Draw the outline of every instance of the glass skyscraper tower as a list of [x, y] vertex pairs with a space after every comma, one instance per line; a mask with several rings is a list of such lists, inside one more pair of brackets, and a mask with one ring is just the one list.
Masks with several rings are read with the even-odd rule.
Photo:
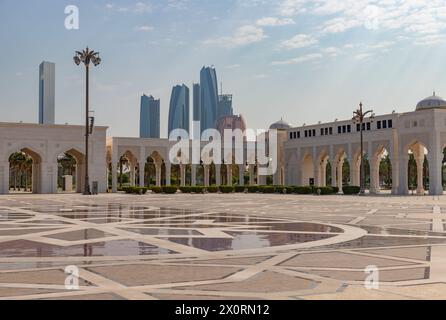
[[153, 138], [160, 139], [160, 100], [155, 100], [153, 96], [148, 96], [144, 95], [141, 97], [140, 116], [140, 138]]
[[183, 129], [190, 133], [189, 127], [190, 119], [189, 115], [190, 103], [189, 88], [184, 84], [173, 87], [171, 96], [169, 112], [168, 129], [168, 136], [174, 129]]
[[201, 134], [205, 129], [215, 128], [218, 114], [218, 106], [219, 102], [218, 91], [218, 85], [216, 71], [213, 67], [203, 67], [200, 73], [200, 80], [201, 102], [200, 100], [201, 108], [200, 116], [201, 126]]
[[45, 61], [40, 64], [39, 69], [39, 124], [55, 124], [55, 64], [50, 62], [45, 62]]

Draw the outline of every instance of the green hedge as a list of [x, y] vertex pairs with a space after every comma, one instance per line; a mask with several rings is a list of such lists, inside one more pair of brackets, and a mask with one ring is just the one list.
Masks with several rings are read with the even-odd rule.
[[299, 194], [312, 194], [313, 192], [313, 188], [309, 186], [297, 186], [293, 188], [294, 193]]
[[179, 190], [183, 193], [192, 193], [192, 188], [188, 186], [184, 186], [186, 187], [180, 187]]
[[339, 191], [339, 187], [332, 187], [333, 191], [334, 194], [338, 194], [340, 190]]
[[234, 192], [234, 187], [232, 186], [221, 186], [220, 185], [219, 190], [221, 193], [227, 193], [225, 194], [232, 193]]
[[191, 187], [193, 193], [202, 194], [205, 192], [205, 187], [203, 186], [194, 186], [196, 187]]
[[287, 189], [283, 186], [274, 186], [275, 192], [275, 193], [284, 194], [286, 190]]
[[258, 190], [261, 193], [268, 194], [272, 194], [276, 192], [274, 186], [260, 186], [259, 185]]
[[163, 192], [163, 189], [160, 187], [152, 187], [149, 189], [153, 192], [151, 193], [160, 194]]
[[314, 187], [314, 194], [318, 194], [318, 190], [320, 190], [320, 194], [323, 195], [329, 195], [334, 194], [334, 189], [331, 187]]
[[246, 191], [246, 187], [244, 186], [235, 186], [234, 189], [235, 192], [238, 193], [244, 193]]
[[285, 187], [285, 193], [288, 194], [293, 194], [294, 192], [294, 187], [292, 186], [289, 186]]
[[144, 187], [134, 187], [126, 186], [128, 187], [123, 187], [122, 190], [127, 194], [146, 194], [148, 190], [148, 188]]
[[346, 195], [356, 195], [360, 193], [360, 187], [358, 186], [344, 186], [343, 189], [343, 193]]
[[173, 194], [177, 193], [178, 189], [178, 187], [174, 186], [164, 186], [162, 187], [163, 193], [168, 194]]
[[188, 193], [186, 194], [195, 193], [201, 194], [204, 193], [204, 189], [206, 189], [202, 186], [184, 186], [179, 188], [179, 190], [183, 193]]
[[259, 191], [259, 187], [257, 186], [249, 186], [247, 187], [248, 193], [257, 193]]
[[210, 186], [206, 188], [206, 191], [209, 193], [218, 193], [219, 189], [217, 186]]

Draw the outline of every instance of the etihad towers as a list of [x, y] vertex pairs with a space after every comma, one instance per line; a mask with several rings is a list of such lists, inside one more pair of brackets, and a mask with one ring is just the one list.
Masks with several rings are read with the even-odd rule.
[[190, 109], [189, 95], [189, 88], [184, 84], [173, 87], [171, 96], [169, 112], [168, 129], [168, 136], [174, 129], [183, 129], [190, 133], [189, 126], [190, 119], [189, 114], [190, 114], [189, 107]]
[[207, 129], [215, 128], [218, 114], [218, 106], [219, 102], [218, 87], [217, 77], [215, 68], [211, 67], [202, 67], [200, 74], [200, 111], [201, 133]]

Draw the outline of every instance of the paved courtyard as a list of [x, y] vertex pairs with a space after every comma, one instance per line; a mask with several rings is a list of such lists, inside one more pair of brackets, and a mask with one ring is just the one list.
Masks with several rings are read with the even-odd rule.
[[[446, 197], [376, 197], [265, 195], [240, 194], [226, 195], [156, 195], [134, 196], [111, 194], [92, 197], [77, 195], [13, 195], [0, 197], [0, 298], [5, 299], [298, 299], [446, 299]], [[368, 290], [365, 286], [365, 268], [376, 265], [379, 275], [379, 289]], [[79, 290], [68, 290], [66, 286], [66, 266], [76, 266], [79, 272]]]

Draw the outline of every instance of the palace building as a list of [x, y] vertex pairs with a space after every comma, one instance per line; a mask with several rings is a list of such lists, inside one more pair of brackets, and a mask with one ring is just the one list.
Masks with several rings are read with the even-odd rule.
[[[361, 155], [360, 136], [361, 126], [352, 120], [340, 121], [295, 127], [282, 120], [271, 125], [270, 129], [278, 130], [277, 172], [271, 177], [259, 176], [256, 164], [235, 166], [227, 161], [219, 165], [172, 165], [169, 160], [169, 150], [175, 143], [164, 139], [106, 137], [107, 127], [94, 127], [89, 153], [90, 181], [96, 184], [98, 192], [115, 191], [123, 184], [122, 173], [127, 172], [129, 185], [140, 186], [182, 185], [265, 184], [303, 186], [309, 185], [338, 187], [341, 192], [344, 185], [360, 185], [361, 156], [365, 161], [367, 170], [366, 175], [367, 186], [371, 194], [378, 194], [383, 186], [381, 161], [386, 158], [390, 167], [386, 173], [390, 177], [385, 185], [391, 189], [392, 194], [405, 195], [415, 186], [417, 194], [423, 194], [427, 191], [433, 195], [443, 194], [443, 177], [444, 149], [446, 145], [446, 101], [435, 94], [419, 102], [413, 112], [379, 115], [363, 123], [364, 154]], [[80, 193], [83, 189], [85, 155], [84, 144], [85, 128], [81, 126], [13, 123], [0, 123], [0, 194], [6, 194], [16, 189], [17, 184], [23, 183], [24, 170], [33, 171], [27, 173], [32, 181], [29, 188], [34, 193], [60, 193], [61, 155], [68, 155], [68, 160], [73, 162], [74, 169], [64, 175], [73, 175], [76, 187], [72, 189]], [[12, 155], [18, 152], [25, 155], [32, 164], [26, 170], [16, 166]], [[409, 161], [416, 162], [416, 184], [409, 180]]]

